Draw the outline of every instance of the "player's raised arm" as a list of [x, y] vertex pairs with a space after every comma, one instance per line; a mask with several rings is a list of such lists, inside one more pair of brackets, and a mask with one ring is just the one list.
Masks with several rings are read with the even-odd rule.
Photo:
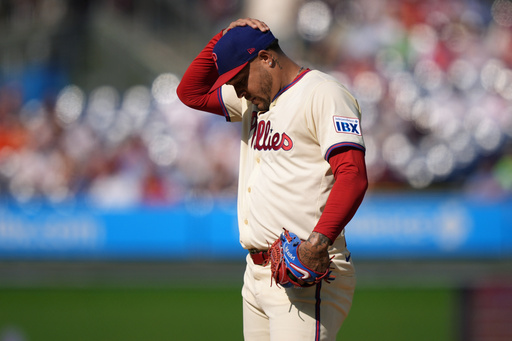
[[216, 96], [208, 92], [219, 76], [212, 55], [213, 48], [217, 42], [222, 36], [224, 32], [220, 32], [214, 36], [206, 46], [192, 62], [185, 72], [177, 89], [177, 94], [180, 100], [186, 105], [192, 108], [217, 114], [222, 115], [222, 111], [220, 103]]
[[224, 115], [218, 94], [212, 90], [219, 77], [219, 73], [213, 55], [213, 49], [221, 37], [230, 30], [235, 27], [242, 26], [248, 26], [265, 32], [269, 30], [268, 26], [260, 20], [249, 18], [239, 19], [231, 23], [227, 28], [216, 34], [193, 61], [187, 69], [177, 89], [177, 94], [180, 100], [186, 105], [195, 109], [209, 112], [220, 115]]

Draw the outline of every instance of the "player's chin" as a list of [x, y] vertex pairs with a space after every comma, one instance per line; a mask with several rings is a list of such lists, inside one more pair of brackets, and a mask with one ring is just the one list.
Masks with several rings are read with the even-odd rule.
[[262, 101], [256, 101], [252, 103], [257, 107], [259, 111], [268, 111], [269, 109], [269, 103]]

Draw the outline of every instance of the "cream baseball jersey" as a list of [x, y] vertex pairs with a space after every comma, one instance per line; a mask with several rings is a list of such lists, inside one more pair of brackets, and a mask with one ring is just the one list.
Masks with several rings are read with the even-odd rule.
[[322, 72], [308, 70], [300, 75], [277, 95], [267, 112], [258, 112], [251, 102], [237, 96], [232, 86], [224, 85], [219, 92], [227, 121], [242, 121], [242, 136], [240, 156], [238, 199], [238, 219], [241, 245], [247, 249], [267, 249], [269, 245], [279, 237], [285, 227], [296, 234], [302, 239], [307, 239], [319, 220], [334, 182], [334, 177], [328, 161], [329, 153], [337, 147], [349, 146], [365, 150], [360, 121], [361, 117], [359, 105], [352, 95], [334, 78]]

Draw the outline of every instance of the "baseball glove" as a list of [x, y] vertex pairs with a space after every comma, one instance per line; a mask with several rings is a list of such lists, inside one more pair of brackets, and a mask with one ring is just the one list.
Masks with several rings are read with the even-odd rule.
[[271, 268], [272, 278], [278, 286], [287, 287], [308, 287], [316, 284], [323, 280], [327, 281], [334, 280], [334, 277], [331, 277], [331, 270], [329, 266], [324, 273], [317, 272], [309, 268], [300, 261], [297, 251], [299, 246], [302, 242], [297, 235], [285, 229], [281, 236], [271, 246], [269, 250], [269, 261]]

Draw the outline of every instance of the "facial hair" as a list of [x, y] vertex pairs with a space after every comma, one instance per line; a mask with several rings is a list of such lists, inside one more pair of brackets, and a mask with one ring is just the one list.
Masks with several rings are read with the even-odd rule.
[[268, 111], [270, 106], [272, 93], [271, 95], [273, 84], [273, 79], [271, 75], [267, 70], [263, 70], [262, 79], [260, 85], [260, 92], [262, 95], [262, 97], [259, 97], [261, 104], [258, 105], [258, 109], [261, 111]]

